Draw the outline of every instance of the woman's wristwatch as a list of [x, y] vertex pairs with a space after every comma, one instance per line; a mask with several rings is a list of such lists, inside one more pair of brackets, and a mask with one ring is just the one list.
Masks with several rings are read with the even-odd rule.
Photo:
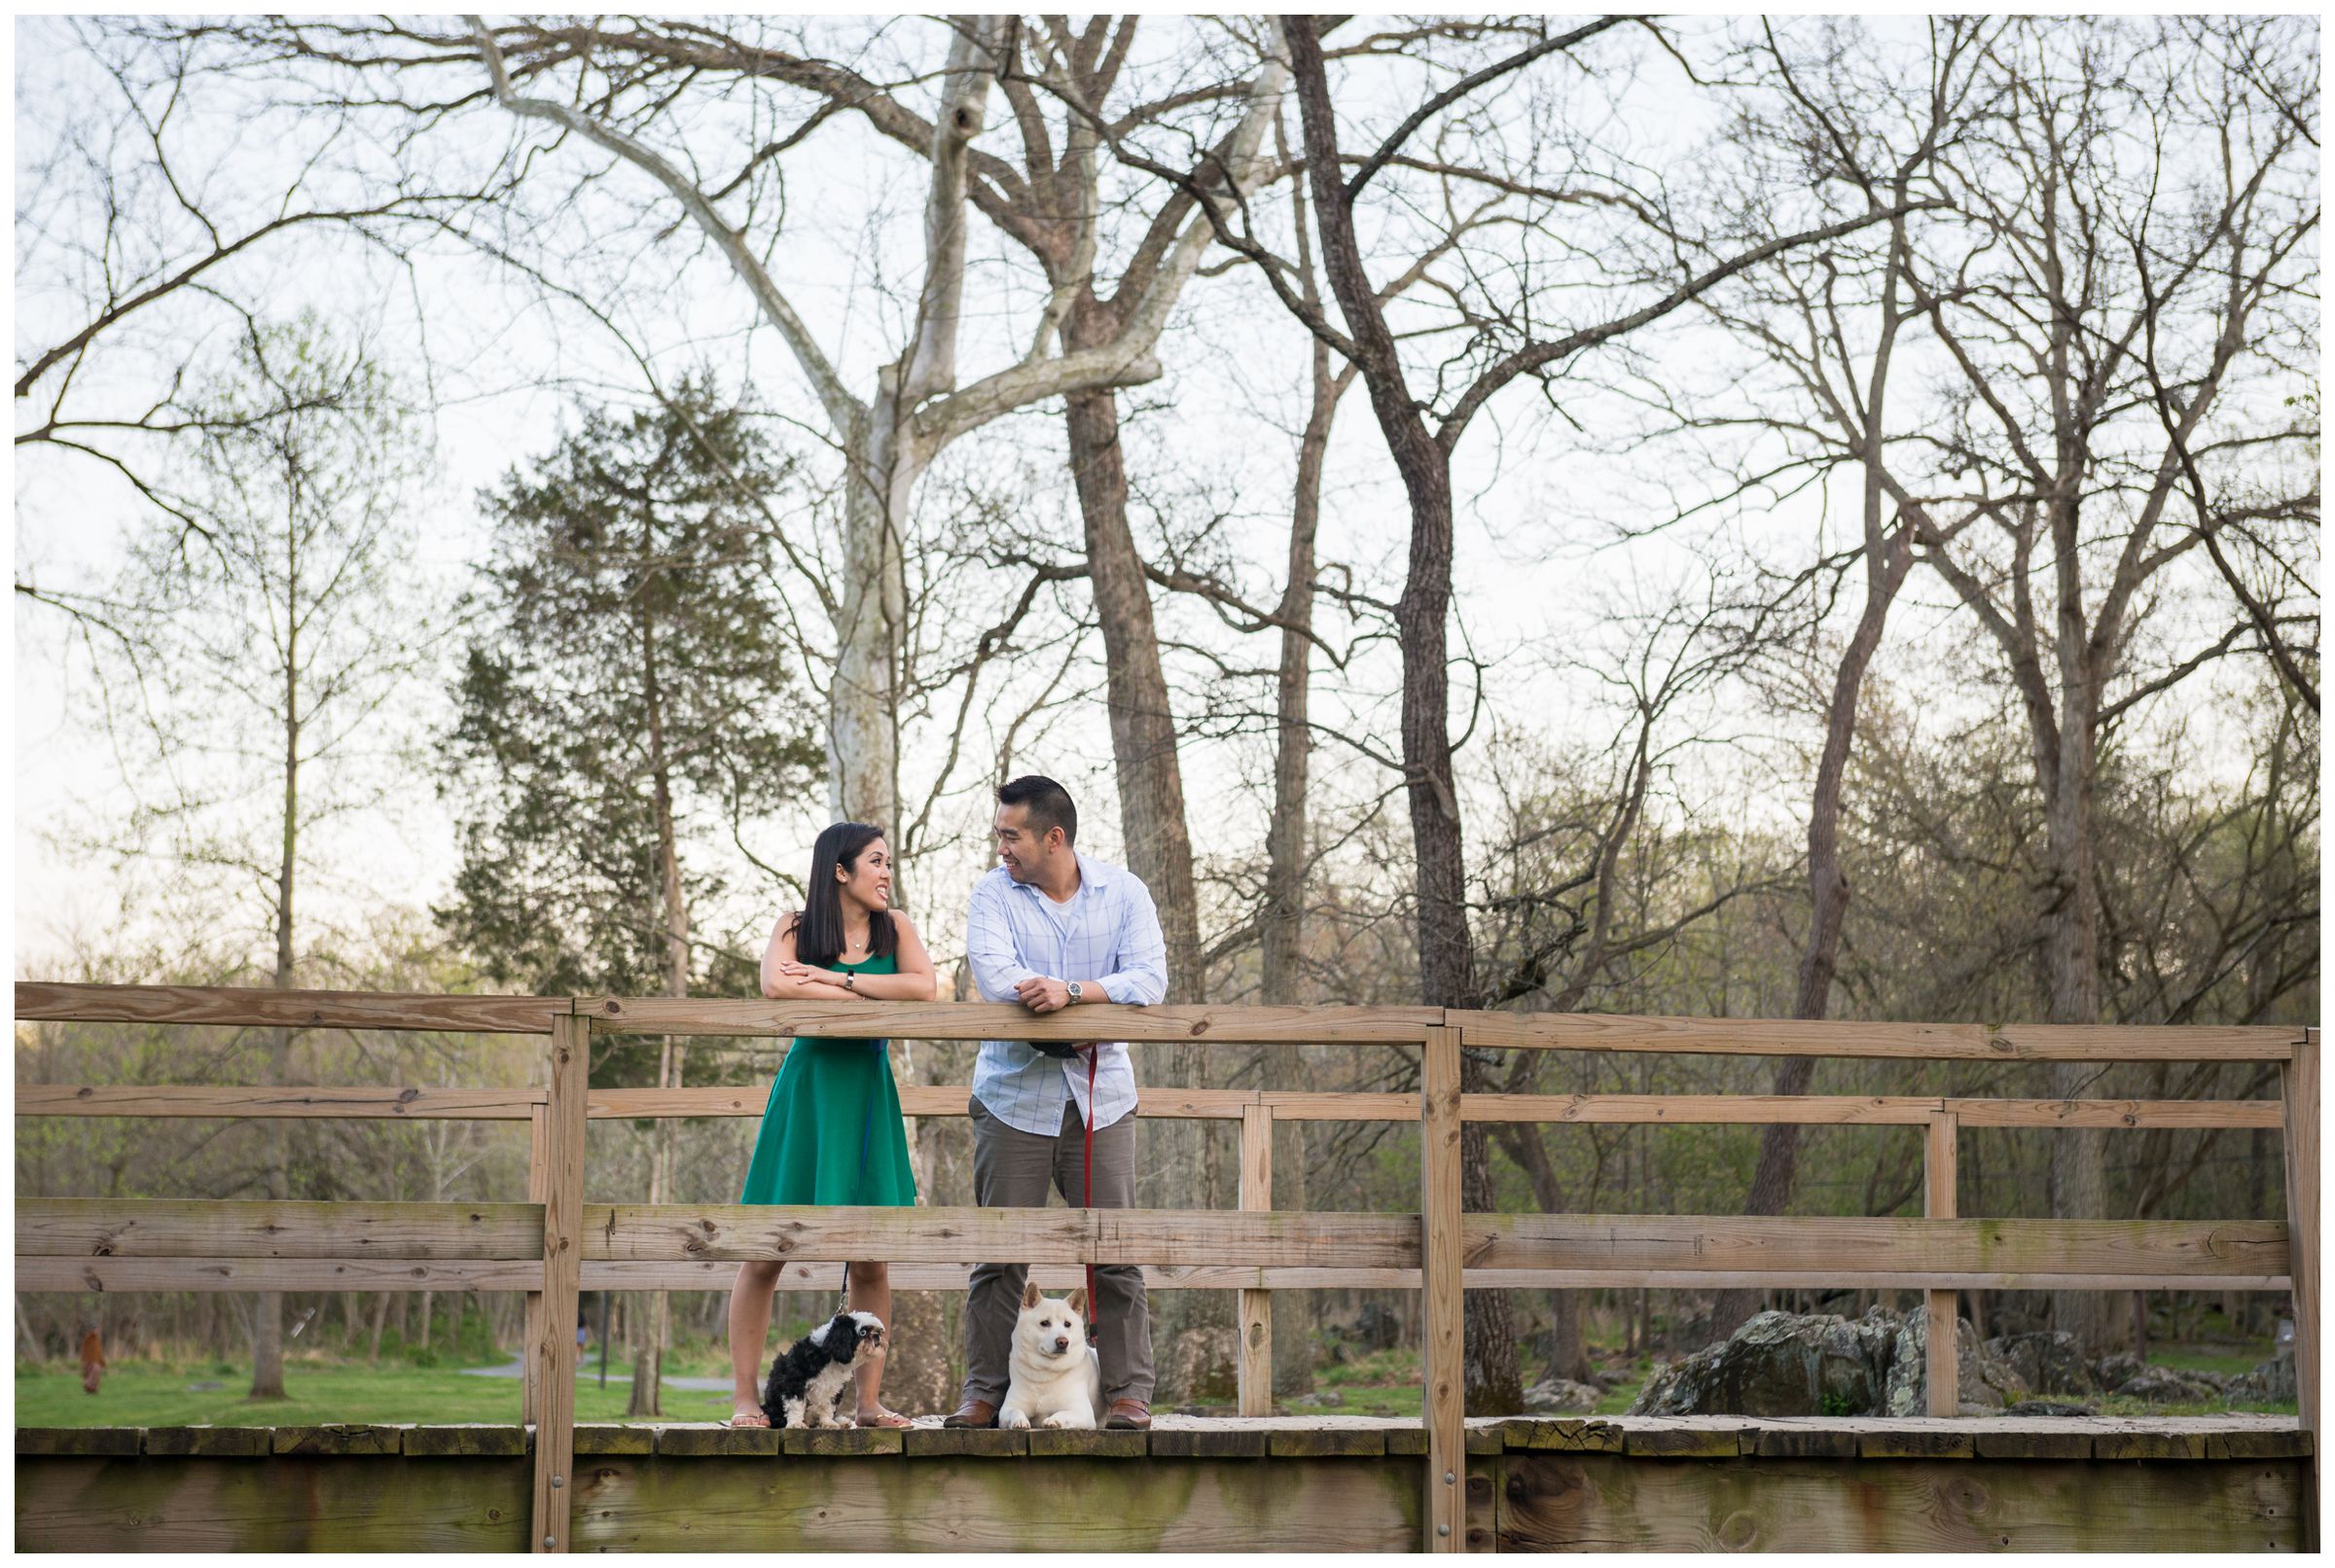
[[856, 988], [855, 982], [856, 975], [851, 972], [845, 972], [843, 978], [844, 987], [847, 990], [855, 992]]

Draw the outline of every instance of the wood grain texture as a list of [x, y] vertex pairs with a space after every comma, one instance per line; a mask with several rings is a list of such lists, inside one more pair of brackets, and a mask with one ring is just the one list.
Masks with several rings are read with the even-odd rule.
[[1216, 1211], [938, 1207], [620, 1205], [593, 1204], [585, 1207], [585, 1257], [590, 1260], [735, 1262], [752, 1258], [839, 1262], [873, 1256], [896, 1263], [1018, 1261], [1053, 1263], [1203, 1265], [1234, 1258], [1258, 1264], [1305, 1266], [1411, 1266], [1419, 1261], [1419, 1225], [1412, 1217], [1345, 1213], [1242, 1213]]
[[410, 1457], [524, 1456], [528, 1451], [530, 1435], [524, 1425], [486, 1423], [408, 1426], [401, 1429], [401, 1451]]
[[1784, 1096], [1745, 1094], [1592, 1094], [1547, 1095], [1473, 1093], [1462, 1095], [1462, 1113], [1468, 1121], [1589, 1124], [1874, 1124], [1920, 1125], [1943, 1105], [1937, 1097]]
[[558, 1019], [544, 1056], [547, 1089], [543, 1150], [547, 1163], [539, 1224], [543, 1299], [539, 1336], [527, 1353], [537, 1364], [538, 1419], [530, 1478], [528, 1549], [537, 1552], [569, 1550], [574, 1501], [574, 1397], [579, 1353], [575, 1332], [579, 1311], [591, 1026], [580, 1016]]
[[1958, 1115], [1964, 1126], [2025, 1127], [2179, 1128], [2268, 1127], [2280, 1125], [2280, 1109], [2277, 1101], [2021, 1100], [2017, 1099], [1947, 1098], [1940, 1107]]
[[[521, 1347], [522, 1366], [522, 1423], [532, 1430], [539, 1427], [542, 1417], [542, 1392], [543, 1363], [536, 1349], [546, 1332], [542, 1268], [537, 1266], [535, 1280], [524, 1295]], [[528, 1201], [542, 1205], [548, 1198], [552, 1173], [548, 1089], [546, 1106], [538, 1108], [531, 1118], [527, 1190]]]
[[2320, 1546], [2318, 1531], [2319, 1479], [2316, 1442], [2320, 1432], [2322, 1357], [2320, 1278], [2321, 1121], [2320, 1050], [2318, 1029], [2310, 1029], [2291, 1059], [2281, 1067], [2281, 1104], [2283, 1117], [2287, 1216], [2295, 1238], [2296, 1255], [2292, 1264], [2296, 1374], [2301, 1427], [2315, 1441], [2307, 1545], [2314, 1551]]
[[[1989, 1271], [1695, 1267], [1655, 1269], [1640, 1268], [1472, 1267], [1465, 1271], [1466, 1289], [1628, 1289], [1705, 1290], [1737, 1287], [1758, 1289], [1784, 1283], [1812, 1290], [1973, 1290], [2029, 1291], [2170, 1289], [2284, 1293], [2290, 1287], [2286, 1275]], [[1380, 1288], [1399, 1288], [1402, 1282], [1390, 1277]]]
[[200, 1258], [27, 1257], [17, 1259], [14, 1288], [19, 1291], [73, 1293], [85, 1292], [182, 1291], [237, 1293], [267, 1291], [528, 1291], [540, 1288], [541, 1266], [537, 1260], [475, 1261], [367, 1259], [346, 1262], [325, 1259], [213, 1260]]
[[1416, 1548], [1419, 1529], [1414, 1470], [1380, 1459], [1198, 1458], [1151, 1461], [1078, 1457], [1014, 1460], [938, 1454], [905, 1460], [596, 1458], [581, 1477], [575, 1547], [599, 1550], [916, 1551], [1398, 1551]]
[[[1756, 1455], [1771, 1434], [1822, 1433], [1854, 1440], [1860, 1457], [1970, 1457], [1979, 1434], [1998, 1458], [2130, 1457], [2137, 1444], [2160, 1458], [2226, 1459], [2304, 1458], [2314, 1446], [2295, 1417], [2237, 1412], [2209, 1416], [1969, 1417], [1527, 1416], [1467, 1418], [1468, 1451], [1623, 1452], [1650, 1457]], [[512, 1424], [456, 1423], [442, 1425], [382, 1424], [337, 1427], [108, 1427], [18, 1428], [17, 1448], [25, 1455], [189, 1455], [264, 1457], [278, 1450], [278, 1433], [365, 1433], [357, 1451], [414, 1455], [523, 1451], [526, 1430]], [[1147, 1439], [1156, 1457], [1423, 1455], [1425, 1431], [1419, 1420], [1316, 1411], [1265, 1418], [1197, 1417], [1162, 1412]], [[786, 1451], [786, 1434], [705, 1421], [578, 1424], [577, 1452], [683, 1457], [770, 1457]], [[985, 1457], [1028, 1454], [1027, 1433], [921, 1427], [907, 1431], [820, 1433], [835, 1454], [867, 1457], [975, 1454]], [[1060, 1434], [1072, 1453], [1080, 1442], [1105, 1445], [1115, 1455], [1145, 1433]]]
[[358, 1552], [518, 1551], [525, 1548], [527, 1461], [517, 1457], [289, 1456], [256, 1458], [166, 1457], [19, 1460], [16, 1470], [16, 1550], [128, 1553], [246, 1551]]
[[141, 1451], [142, 1429], [134, 1427], [94, 1426], [54, 1428], [17, 1428], [16, 1452], [19, 1455], [70, 1456], [134, 1456]]
[[1643, 1461], [1621, 1455], [1509, 1453], [1499, 1526], [1501, 1550], [1778, 1551], [2205, 1551], [2294, 1550], [2299, 1546], [2300, 1466], [2175, 1463], [2117, 1467], [2051, 1460], [1746, 1458], [1734, 1461]]
[[[2290, 1287], [2286, 1275], [2224, 1274], [2194, 1275], [1826, 1269], [1786, 1270], [1785, 1282], [1811, 1289], [1865, 1290], [1988, 1289], [2013, 1291], [2179, 1289], [2285, 1293]], [[1527, 1267], [1465, 1268], [1465, 1289], [1709, 1289], [1775, 1285], [1779, 1277], [1775, 1269], [1711, 1267], [1659, 1269]], [[1148, 1290], [1419, 1289], [1418, 1267], [1309, 1267], [1216, 1265], [1144, 1265]], [[583, 1288], [730, 1291], [737, 1265], [732, 1262], [586, 1262]], [[893, 1264], [889, 1275], [894, 1290], [963, 1291], [969, 1279], [970, 1264]], [[841, 1263], [795, 1263], [782, 1265], [779, 1289], [840, 1290], [844, 1274]], [[1063, 1293], [1084, 1282], [1080, 1267], [1060, 1264], [1035, 1265], [1030, 1274], [1049, 1292]]]
[[[1958, 1412], [1958, 1293], [1950, 1289], [1924, 1292], [1925, 1329], [1925, 1401], [1928, 1415], [1950, 1418]], [[1949, 1219], [1958, 1216], [1958, 1117], [1954, 1112], [1942, 1112], [1930, 1118], [1924, 1133], [1924, 1215], [1931, 1219]]]
[[526, 1121], [544, 1098], [540, 1090], [341, 1087], [126, 1087], [17, 1085], [15, 1109], [18, 1116], [263, 1119], [346, 1119]]
[[1932, 1059], [2141, 1061], [2282, 1061], [2291, 1054], [2297, 1031], [2280, 1027], [2009, 1025], [1991, 1030], [1982, 1025], [1842, 1020], [1718, 1019], [1670, 1016], [1451, 1012], [1447, 1016], [1470, 1046], [1510, 1049]]
[[1465, 1498], [1457, 1480], [1466, 1471], [1463, 1404], [1463, 1265], [1467, 1258], [1461, 1192], [1461, 1036], [1456, 1029], [1442, 1028], [1429, 1035], [1422, 1056], [1421, 1199], [1421, 1302], [1423, 1419], [1428, 1444], [1423, 1468], [1422, 1549], [1432, 1553], [1465, 1550]]
[[273, 1430], [266, 1427], [225, 1427], [198, 1426], [147, 1429], [142, 1452], [159, 1457], [184, 1456], [264, 1458], [272, 1452]]
[[185, 1258], [214, 1260], [287, 1258], [335, 1259], [514, 1260], [541, 1256], [542, 1212], [533, 1204], [424, 1203], [25, 1198], [16, 1203], [17, 1254], [31, 1257]]
[[[679, 1088], [599, 1088], [591, 1092], [591, 1114], [593, 1119], [613, 1119], [762, 1117], [768, 1105], [768, 1086]], [[1259, 1105], [1259, 1091], [1235, 1089], [1193, 1089], [1141, 1087], [1138, 1091], [1139, 1114], [1162, 1119], [1239, 1120], [1245, 1110]], [[969, 1087], [900, 1084], [897, 1087], [904, 1117], [962, 1118], [968, 1115]], [[1390, 1096], [1404, 1101], [1406, 1121], [1416, 1115], [1416, 1105], [1404, 1096]], [[1334, 1100], [1344, 1096], [1324, 1095], [1319, 1098]]]
[[[1419, 1281], [1417, 1268], [1348, 1268], [1263, 1267], [1224, 1265], [1144, 1265], [1143, 1272], [1148, 1290], [1416, 1289]], [[730, 1291], [738, 1265], [732, 1262], [637, 1262], [587, 1261], [583, 1266], [583, 1288]], [[973, 1265], [960, 1263], [891, 1264], [888, 1276], [893, 1289], [961, 1292], [967, 1288]], [[844, 1265], [837, 1263], [797, 1263], [781, 1266], [778, 1290], [841, 1290]], [[1063, 1294], [1085, 1282], [1081, 1265], [1054, 1264], [1033, 1266], [1028, 1275], [1049, 1293]]]
[[[1263, 1417], [1272, 1412], [1274, 1376], [1272, 1295], [1263, 1288], [1241, 1288], [1238, 1297], [1237, 1395], [1239, 1415]], [[1273, 1207], [1273, 1112], [1260, 1104], [1242, 1109], [1239, 1141], [1239, 1205], [1245, 1212], [1270, 1212]]]
[[603, 1031], [766, 1036], [812, 1035], [837, 1038], [980, 1039], [1258, 1044], [1280, 1043], [1416, 1044], [1443, 1019], [1439, 1009], [1392, 1007], [1134, 1007], [1101, 1004], [1055, 1015], [1037, 1015], [1016, 1006], [981, 1003], [875, 1003], [590, 997], [576, 999], [576, 1008]]
[[2147, 1276], [2170, 1281], [2205, 1276], [2282, 1274], [2287, 1268], [2287, 1228], [2276, 1222], [2141, 1221], [1468, 1214], [1463, 1222], [1468, 1263], [1481, 1268], [1567, 1267], [1607, 1269], [1774, 1271], [1778, 1281], [1801, 1272], [1838, 1272], [1851, 1259], [1858, 1272], [1879, 1275], [1979, 1276], [2050, 1272], [2063, 1276]]
[[274, 1427], [270, 1449], [276, 1455], [380, 1456], [401, 1453], [403, 1430], [396, 1425], [364, 1423], [331, 1423]]
[[550, 1034], [554, 1017], [570, 1013], [569, 998], [507, 996], [469, 996], [249, 988], [104, 985], [18, 980], [14, 991], [18, 1020], [99, 1021], [534, 1034]]
[[[2002, 1100], [1913, 1096], [1603, 1095], [1462, 1094], [1462, 1116], [1471, 1121], [1592, 1124], [1871, 1124], [1920, 1126], [1940, 1110], [1959, 1113], [1967, 1125], [2132, 1128], [2276, 1127], [2283, 1124], [2277, 1101]], [[1359, 1092], [1313, 1092], [1140, 1087], [1139, 1112], [1157, 1119], [1237, 1120], [1260, 1105], [1281, 1118], [1313, 1121], [1417, 1121], [1419, 1107], [1416, 1096]], [[761, 1117], [767, 1106], [767, 1086], [593, 1090], [590, 1098], [593, 1119]], [[903, 1114], [911, 1118], [966, 1116], [970, 1089], [961, 1087], [899, 1085]]]

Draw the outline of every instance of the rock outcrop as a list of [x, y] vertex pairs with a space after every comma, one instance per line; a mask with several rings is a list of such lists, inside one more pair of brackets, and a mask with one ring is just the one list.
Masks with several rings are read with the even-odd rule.
[[2220, 1403], [2221, 1390], [2206, 1377], [2172, 1368], [2145, 1367], [2114, 1388], [2113, 1393], [2120, 1397], [2138, 1400], [2154, 1405]]
[[1523, 1408], [1527, 1414], [1586, 1414], [1594, 1411], [1603, 1390], [1595, 1385], [1559, 1378], [1550, 1378], [1534, 1384], [1523, 1391]]
[[[1852, 1416], [1921, 1414], [1926, 1406], [1925, 1351], [1926, 1315], [1918, 1311], [1903, 1318], [1878, 1308], [1858, 1319], [1770, 1311], [1755, 1315], [1725, 1341], [1654, 1371], [1629, 1410], [1633, 1414], [1726, 1413], [1758, 1416]], [[2029, 1386], [2010, 1363], [1989, 1351], [1966, 1321], [1957, 1321], [1959, 1403], [1963, 1413], [1993, 1413], [2029, 1394]]]
[[2299, 1398], [2294, 1360], [2290, 1352], [2278, 1356], [2230, 1380], [2226, 1392], [2230, 1400], [2250, 1404], [2294, 1402]]
[[1988, 1339], [1985, 1346], [1988, 1355], [2007, 1363], [2028, 1388], [2041, 1395], [2090, 1395], [2100, 1386], [2090, 1364], [2085, 1358], [2073, 1336], [2064, 1331], [2039, 1331]]

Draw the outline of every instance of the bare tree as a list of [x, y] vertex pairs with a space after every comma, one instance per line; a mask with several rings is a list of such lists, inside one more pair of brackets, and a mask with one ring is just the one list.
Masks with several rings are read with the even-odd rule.
[[[1767, 25], [1747, 55], [1776, 110], [1744, 113], [1733, 131], [1750, 186], [1721, 185], [1716, 199], [1740, 212], [1745, 229], [1768, 233], [1858, 212], [1886, 216], [1870, 231], [1774, 258], [1702, 300], [1705, 310], [1773, 374], [1748, 379], [1749, 404], [1731, 410], [1722, 389], [1698, 389], [1679, 423], [1698, 432], [1742, 427], [1761, 433], [1737, 493], [1765, 498], [1844, 474], [1855, 487], [1857, 530], [1853, 546], [1784, 573], [1785, 601], [1806, 602], [1817, 627], [1848, 571], [1862, 571], [1863, 603], [1832, 661], [1806, 833], [1810, 905], [1792, 1016], [1818, 1020], [1829, 1014], [1850, 885], [1839, 848], [1842, 797], [1864, 679], [1880, 647], [1889, 612], [1914, 563], [1918, 534], [1942, 544], [1969, 522], [1973, 501], [1914, 493], [1891, 476], [1902, 452], [1919, 472], [1928, 425], [1921, 401], [1891, 398], [1902, 341], [1920, 338], [1924, 321], [1908, 285], [1916, 254], [1937, 254], [1921, 202], [1938, 203], [1935, 160], [1989, 109], [1983, 53], [1999, 26], [1957, 18], [1932, 20], [1923, 71], [1917, 80], [1851, 23], [1827, 23], [1807, 42]], [[1802, 1128], [1785, 1123], [1764, 1128], [1744, 1213], [1784, 1214], [1792, 1199]], [[1723, 1336], [1756, 1308], [1753, 1291], [1722, 1292], [1710, 1324]], [[1798, 1056], [1778, 1066], [1774, 1093], [1806, 1094], [1815, 1060]], [[1752, 643], [1774, 634], [1775, 605], [1760, 606], [1742, 634]]]
[[[1458, 335], [1457, 359], [1430, 372], [1431, 394], [1422, 397], [1368, 272], [1355, 221], [1361, 197], [1390, 167], [1418, 167], [1444, 194], [1432, 208], [1447, 215], [1461, 203], [1454, 189], [1490, 190], [1483, 202], [1519, 201], [1527, 232], [1561, 207], [1597, 201], [1635, 207], [1668, 228], [1661, 215], [1617, 186], [1552, 189], [1530, 165], [1495, 169], [1497, 138], [1487, 135], [1473, 152], [1441, 146], [1431, 160], [1405, 151], [1416, 134], [1488, 87], [1553, 55], [1573, 64], [1572, 52], [1629, 19], [1610, 16], [1557, 33], [1543, 29], [1526, 45], [1457, 77], [1402, 120], [1348, 175], [1316, 20], [1296, 16], [1282, 24], [1303, 123], [1305, 160], [1324, 266], [1347, 329], [1341, 334], [1269, 264], [1260, 268], [1286, 307], [1359, 368], [1410, 505], [1409, 571], [1396, 613], [1403, 659], [1402, 760], [1414, 848], [1420, 998], [1429, 1005], [1474, 1007], [1483, 996], [1470, 937], [1461, 806], [1453, 764], [1448, 629], [1455, 533], [1451, 458], [1464, 433], [1494, 397], [1519, 378], [1546, 377], [1581, 356], [1674, 311], [1740, 271], [1789, 249], [1852, 232], [1878, 220], [1873, 214], [1765, 241], [1719, 262], [1700, 259], [1682, 242], [1673, 275], [1644, 280], [1652, 300], [1593, 324], [1567, 330], [1536, 319], [1549, 303], [1492, 281], [1506, 273], [1471, 268], [1442, 292], [1453, 303], [1444, 328]], [[1513, 1409], [1518, 1388], [1513, 1333], [1503, 1298], [1482, 1292], [1468, 1302], [1468, 1393], [1470, 1407], [1488, 1411]], [[1479, 1209], [1493, 1207], [1488, 1143], [1482, 1128], [1469, 1128], [1463, 1139], [1464, 1202]], [[1465, 1087], [1490, 1088], [1489, 1066], [1473, 1059], [1462, 1069]], [[1259, 247], [1236, 237], [1229, 242], [1254, 255]]]
[[[198, 532], [204, 525], [169, 476], [189, 441], [313, 409], [291, 405], [227, 410], [204, 405], [189, 379], [195, 343], [253, 336], [264, 286], [254, 267], [297, 245], [339, 233], [395, 252], [406, 235], [434, 228], [462, 207], [493, 199], [494, 189], [438, 190], [413, 171], [347, 158], [331, 125], [309, 121], [275, 165], [242, 156], [205, 94], [210, 66], [197, 38], [149, 39], [128, 23], [94, 18], [55, 20], [71, 70], [46, 90], [59, 95], [54, 114], [23, 123], [54, 125], [55, 137], [38, 150], [17, 196], [18, 328], [15, 388], [18, 453], [54, 452], [118, 476], [150, 507]], [[107, 606], [90, 595], [18, 580], [18, 596], [103, 621]]]
[[[266, 909], [271, 985], [292, 987], [302, 960], [298, 894], [320, 855], [316, 830], [384, 800], [394, 702], [429, 658], [435, 632], [413, 609], [404, 503], [418, 467], [417, 444], [385, 377], [364, 357], [305, 323], [258, 332], [242, 343], [235, 368], [194, 394], [205, 431], [186, 507], [198, 535], [158, 518], [126, 564], [116, 600], [126, 666], [112, 678], [123, 698], [109, 729], [126, 761], [123, 784], [136, 803], [126, 831], [110, 838], [119, 859], [157, 854], [214, 874], [228, 893], [257, 891]], [[255, 1399], [283, 1397], [281, 1299], [270, 1292], [254, 1298]], [[289, 1123], [269, 1123], [260, 1186], [269, 1199], [293, 1195]], [[292, 1082], [295, 1028], [269, 1030], [267, 1082]]]
[[[2103, 745], [2139, 707], [2233, 651], [2265, 644], [2263, 605], [2245, 601], [2221, 624], [2184, 625], [2150, 603], [2201, 546], [2246, 553], [2307, 605], [2298, 563], [2317, 516], [2317, 477], [2293, 459], [2316, 438], [2275, 395], [2308, 391], [2297, 356], [2314, 338], [2317, 64], [2307, 30], [2279, 19], [2062, 22], [2016, 23], [1985, 51], [2004, 112], [1944, 159], [1958, 209], [1991, 242], [1949, 272], [1920, 270], [1913, 293], [1955, 367], [1939, 465], [1985, 477], [1998, 498], [1985, 529], [1955, 541], [1924, 535], [1922, 554], [1983, 626], [2027, 717], [2033, 780], [2042, 801], [2049, 878], [2040, 903], [2042, 974], [2053, 1021], [2094, 1023], [2102, 1016], [2095, 789]], [[2100, 1133], [2054, 1140], [2054, 1213], [2101, 1218], [2107, 1196]], [[2055, 1320], [2092, 1344], [2108, 1334], [2104, 1298], [2067, 1292], [2054, 1299]], [[2073, 1097], [2096, 1086], [2100, 1071], [2072, 1063], [2054, 1070], [2053, 1092]], [[2266, 650], [2289, 676], [2296, 661], [2281, 630]]]

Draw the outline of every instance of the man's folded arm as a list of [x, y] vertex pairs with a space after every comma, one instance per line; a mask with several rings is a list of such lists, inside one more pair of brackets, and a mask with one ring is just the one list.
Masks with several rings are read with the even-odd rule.
[[1022, 965], [1015, 950], [1008, 912], [998, 892], [986, 883], [977, 885], [970, 904], [967, 932], [967, 957], [981, 997], [990, 1001], [1016, 1001], [1015, 987], [1024, 980], [1036, 977], [1038, 972]]

